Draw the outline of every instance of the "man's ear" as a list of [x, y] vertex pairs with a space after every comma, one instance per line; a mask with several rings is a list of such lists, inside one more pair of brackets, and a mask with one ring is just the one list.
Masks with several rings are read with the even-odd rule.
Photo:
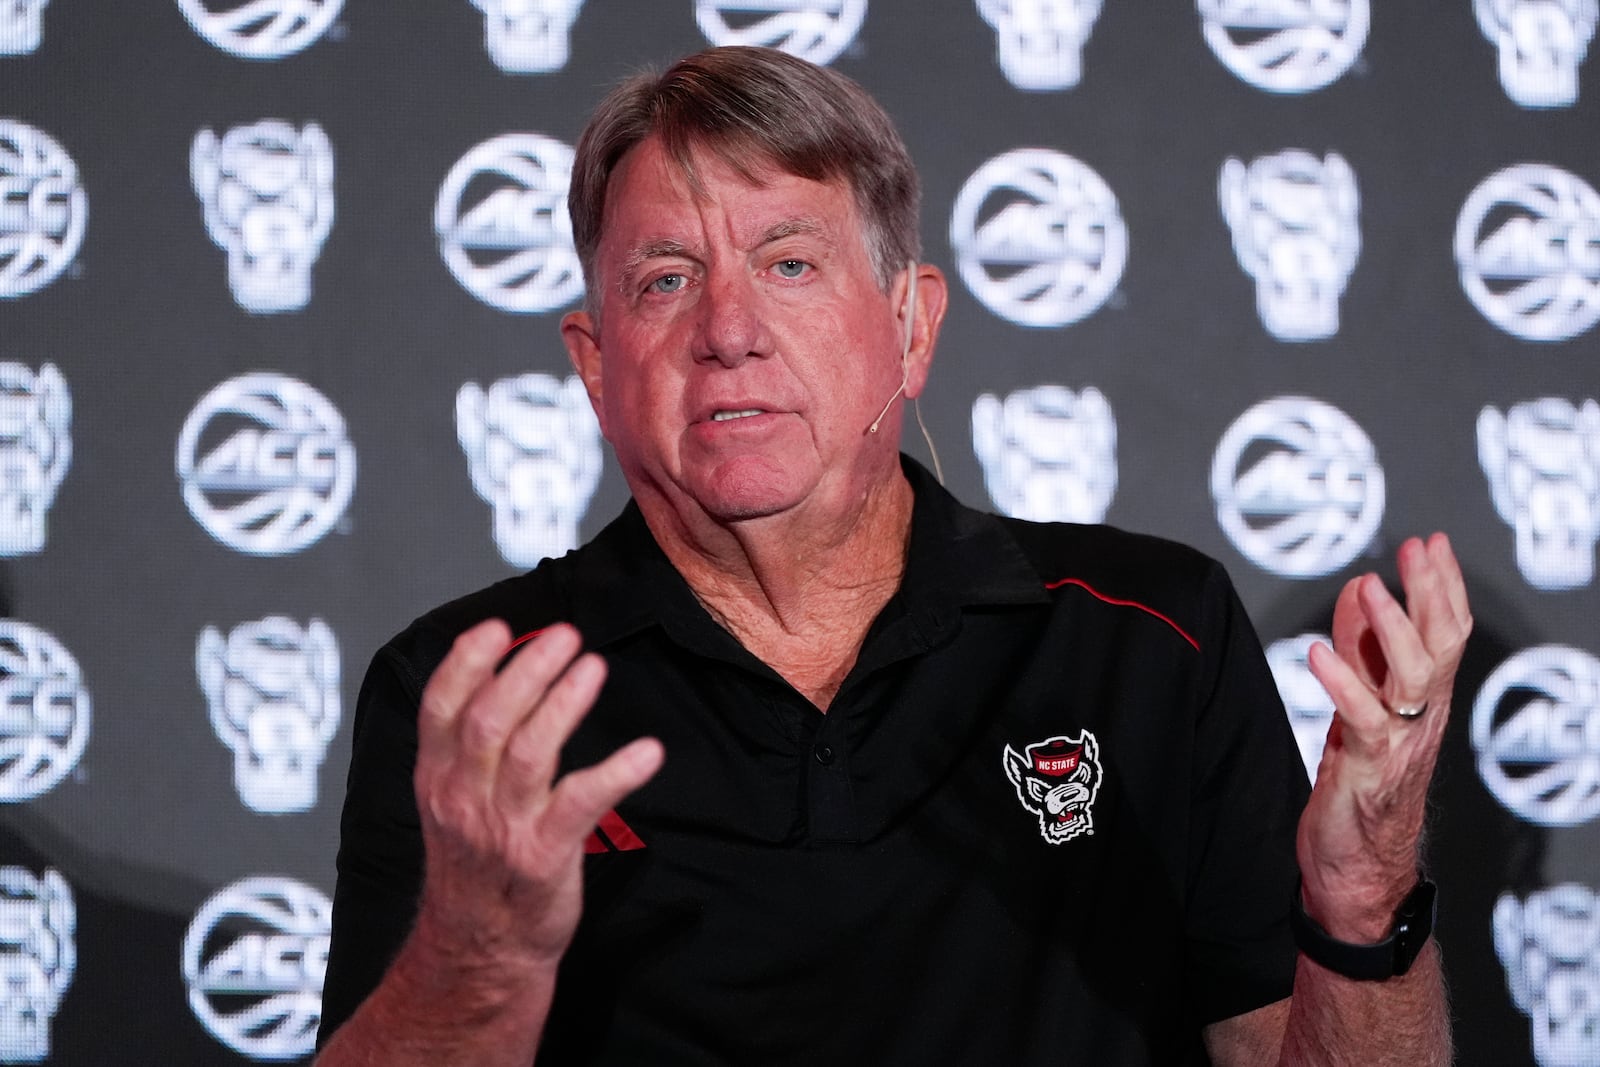
[[948, 301], [948, 286], [942, 271], [930, 264], [918, 263], [910, 283], [918, 287], [910, 327], [912, 331], [910, 348], [907, 355], [906, 396], [911, 399], [919, 396], [925, 386], [938, 335], [944, 318]]
[[603, 399], [603, 362], [598, 340], [598, 325], [587, 311], [573, 311], [562, 318], [560, 327], [563, 341], [575, 372], [583, 383], [603, 435], [609, 437], [606, 433], [606, 420]]

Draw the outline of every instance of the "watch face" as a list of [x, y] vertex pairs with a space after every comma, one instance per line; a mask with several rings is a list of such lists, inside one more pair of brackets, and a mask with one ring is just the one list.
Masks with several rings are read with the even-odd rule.
[[1394, 943], [1394, 975], [1404, 975], [1420, 953], [1431, 934], [1436, 915], [1437, 891], [1435, 884], [1423, 878], [1397, 909], [1395, 930], [1392, 939]]

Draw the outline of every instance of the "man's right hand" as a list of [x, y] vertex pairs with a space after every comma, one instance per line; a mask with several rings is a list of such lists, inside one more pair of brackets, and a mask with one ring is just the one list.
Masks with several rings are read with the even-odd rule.
[[582, 654], [577, 630], [557, 623], [526, 644], [497, 675], [512, 637], [505, 623], [492, 619], [460, 635], [424, 690], [420, 704], [414, 784], [423, 837], [425, 872], [416, 925], [381, 984], [324, 1048], [318, 1067], [379, 1062], [389, 1065], [526, 1064], [533, 1058], [553, 994], [556, 969], [580, 919], [583, 845], [600, 818], [655, 774], [664, 759], [661, 743], [653, 738], [636, 739], [596, 765], [557, 776], [561, 748], [596, 699], [605, 677], [605, 663], [594, 653]]
[[604, 660], [592, 653], [582, 653], [578, 631], [566, 624], [552, 625], [520, 649], [501, 673], [494, 673], [512, 638], [504, 623], [492, 619], [460, 635], [423, 692], [419, 715], [419, 747], [414, 783], [424, 842], [426, 868], [415, 936], [429, 937], [435, 951], [473, 970], [555, 966], [569, 943], [580, 916], [583, 845], [599, 818], [654, 775], [664, 759], [660, 743], [652, 738], [637, 739], [598, 764], [555, 779], [561, 748], [595, 701], [606, 675]]

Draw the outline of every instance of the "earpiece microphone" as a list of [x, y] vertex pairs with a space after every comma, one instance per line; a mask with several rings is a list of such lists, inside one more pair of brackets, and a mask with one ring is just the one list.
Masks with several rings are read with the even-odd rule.
[[[868, 428], [868, 433], [875, 434], [891, 406], [905, 391], [908, 385], [909, 369], [909, 351], [913, 337], [918, 289], [917, 264], [914, 259], [907, 262], [908, 287], [904, 305], [904, 315], [906, 326], [902, 344], [902, 381], [897, 389]], [[937, 451], [921, 414], [919, 401], [913, 401], [918, 423], [932, 459], [935, 475], [940, 484], [944, 484], [942, 469]]]
[[896, 399], [902, 395], [907, 387], [909, 370], [908, 366], [909, 350], [912, 340], [917, 293], [917, 278], [916, 263], [913, 259], [907, 263], [908, 286], [904, 304], [904, 317], [906, 325], [902, 348], [902, 381], [868, 429], [868, 433], [876, 433], [881, 422]]
[[907, 385], [907, 376], [903, 373], [902, 381], [900, 385], [879, 414], [869, 426], [868, 433], [876, 433], [882, 420], [893, 403], [904, 391]]

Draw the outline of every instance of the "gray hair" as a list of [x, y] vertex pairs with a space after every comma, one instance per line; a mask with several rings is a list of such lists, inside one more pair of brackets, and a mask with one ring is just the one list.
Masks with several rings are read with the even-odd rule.
[[815, 181], [845, 180], [865, 224], [865, 241], [880, 288], [887, 292], [896, 274], [920, 253], [918, 178], [908, 152], [887, 113], [860, 85], [843, 75], [773, 49], [731, 46], [709, 49], [680, 60], [664, 72], [646, 71], [621, 82], [598, 106], [578, 142], [568, 198], [574, 241], [589, 289], [588, 306], [597, 311], [594, 266], [603, 228], [607, 187], [613, 172], [628, 151], [655, 135], [695, 189], [701, 189], [693, 164], [695, 150], [709, 150], [748, 180], [764, 165]]

